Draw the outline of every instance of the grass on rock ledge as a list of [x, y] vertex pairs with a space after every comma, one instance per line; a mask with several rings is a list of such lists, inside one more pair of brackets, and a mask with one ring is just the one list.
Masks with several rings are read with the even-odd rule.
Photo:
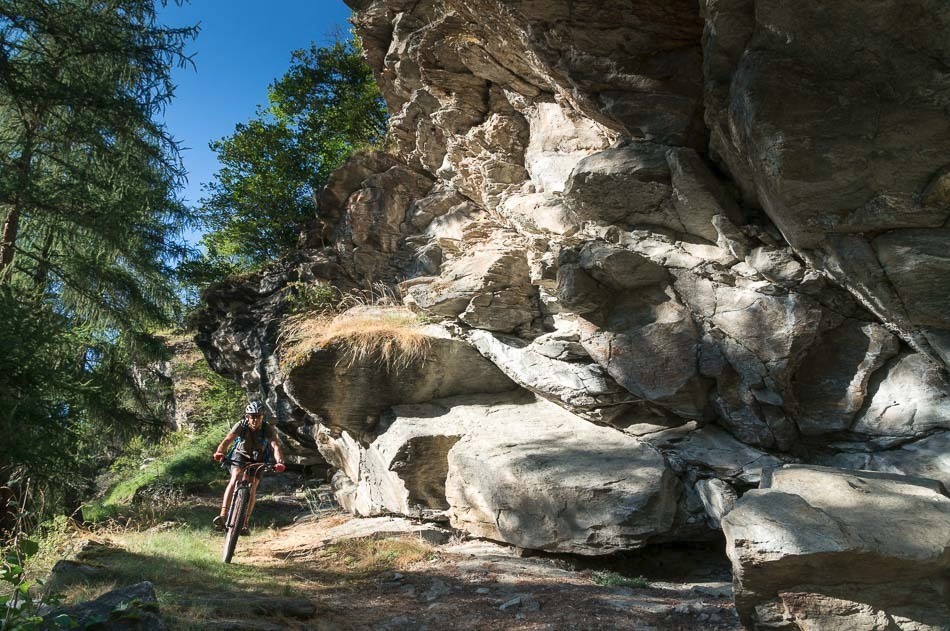
[[282, 366], [292, 368], [304, 362], [311, 352], [319, 348], [334, 347], [341, 352], [340, 364], [345, 367], [366, 363], [377, 363], [392, 371], [401, 370], [426, 360], [430, 349], [430, 338], [421, 330], [426, 323], [421, 316], [403, 307], [387, 306], [357, 306], [335, 315], [322, 313], [306, 313], [291, 317], [283, 325], [279, 349]]

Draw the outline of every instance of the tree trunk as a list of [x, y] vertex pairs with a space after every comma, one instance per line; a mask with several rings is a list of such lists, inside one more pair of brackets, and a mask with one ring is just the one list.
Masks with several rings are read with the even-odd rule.
[[21, 216], [27, 201], [32, 162], [34, 132], [32, 128], [27, 128], [24, 139], [23, 150], [16, 164], [17, 176], [17, 183], [12, 206], [3, 224], [0, 234], [0, 278], [2, 278], [13, 261]]
[[39, 259], [33, 276], [34, 288], [38, 296], [42, 296], [46, 291], [49, 272], [49, 260], [52, 252], [54, 241], [54, 232], [53, 227], [48, 227]]
[[3, 278], [4, 274], [13, 262], [13, 254], [16, 250], [16, 240], [20, 230], [20, 219], [23, 214], [23, 208], [26, 204], [28, 193], [27, 189], [30, 185], [30, 174], [33, 164], [33, 130], [29, 129], [23, 142], [23, 150], [17, 163], [17, 187], [13, 194], [13, 204], [7, 217], [3, 222], [3, 230], [0, 234], [0, 278]]
[[12, 262], [13, 258], [15, 245], [19, 227], [19, 221], [21, 214], [20, 206], [17, 202], [10, 210], [3, 224], [0, 234], [0, 275], [2, 275]]

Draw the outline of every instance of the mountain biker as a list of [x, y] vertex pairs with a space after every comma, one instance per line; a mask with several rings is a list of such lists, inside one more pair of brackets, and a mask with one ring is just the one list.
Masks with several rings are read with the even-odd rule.
[[[275, 460], [274, 471], [281, 472], [285, 470], [281, 445], [273, 425], [264, 422], [264, 407], [260, 402], [252, 401], [245, 409], [244, 419], [235, 424], [213, 454], [214, 461], [223, 461], [227, 450], [233, 441], [237, 441], [229, 460], [236, 461], [230, 468], [231, 477], [223, 497], [220, 515], [214, 518], [213, 522], [216, 528], [223, 529], [226, 521], [233, 490], [248, 464], [265, 461], [267, 443], [272, 447]], [[246, 523], [242, 525], [242, 535], [247, 533], [247, 523], [253, 510], [258, 486], [262, 472], [261, 468], [257, 468], [252, 482]]]

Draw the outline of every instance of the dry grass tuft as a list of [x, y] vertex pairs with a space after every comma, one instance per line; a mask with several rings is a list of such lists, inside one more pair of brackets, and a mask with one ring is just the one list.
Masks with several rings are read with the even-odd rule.
[[313, 350], [332, 346], [341, 352], [339, 364], [346, 369], [356, 364], [377, 363], [389, 370], [397, 371], [424, 361], [430, 351], [430, 339], [421, 330], [423, 322], [418, 315], [402, 307], [379, 307], [359, 306], [337, 315], [313, 314], [303, 314], [287, 319], [283, 325], [279, 343], [279, 354], [282, 364], [289, 368], [301, 364]]
[[328, 546], [323, 555], [324, 561], [330, 568], [342, 571], [361, 573], [388, 570], [406, 570], [418, 563], [432, 560], [438, 557], [436, 550], [432, 545], [419, 538], [411, 537], [394, 537], [381, 539], [364, 538], [343, 540]]

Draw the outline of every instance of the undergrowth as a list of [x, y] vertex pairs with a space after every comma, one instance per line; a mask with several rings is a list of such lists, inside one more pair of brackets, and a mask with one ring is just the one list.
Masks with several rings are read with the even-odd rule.
[[593, 582], [597, 585], [611, 587], [649, 588], [650, 584], [648, 580], [642, 576], [630, 578], [613, 571], [599, 571], [593, 573], [592, 578]]
[[102, 494], [84, 507], [83, 516], [87, 521], [98, 522], [129, 513], [137, 499], [154, 510], [165, 496], [172, 502], [182, 489], [197, 485], [210, 483], [222, 477], [222, 472], [211, 464], [210, 455], [229, 429], [227, 422], [208, 425], [192, 437], [184, 432], [171, 434], [158, 444], [139, 439], [132, 441], [129, 450], [110, 467], [109, 476], [110, 483]]

